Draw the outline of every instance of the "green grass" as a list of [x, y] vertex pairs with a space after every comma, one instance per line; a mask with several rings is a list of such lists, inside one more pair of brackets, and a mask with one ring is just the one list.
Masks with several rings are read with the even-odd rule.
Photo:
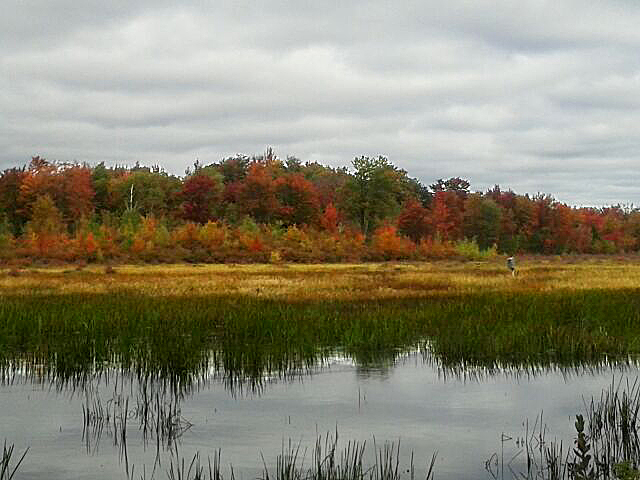
[[254, 297], [193, 295], [155, 297], [130, 291], [106, 294], [94, 293], [5, 295], [0, 306], [0, 350], [4, 366], [17, 359], [45, 365], [62, 378], [76, 376], [114, 361], [123, 366], [160, 376], [172, 376], [184, 382], [204, 367], [213, 365], [229, 374], [257, 378], [266, 371], [281, 372], [311, 365], [324, 355], [339, 350], [364, 363], [394, 358], [398, 353], [426, 344], [439, 363], [452, 368], [463, 364], [484, 367], [530, 365], [556, 363], [569, 365], [620, 359], [640, 353], [640, 288], [537, 292], [494, 292], [445, 294], [430, 298], [288, 302]]

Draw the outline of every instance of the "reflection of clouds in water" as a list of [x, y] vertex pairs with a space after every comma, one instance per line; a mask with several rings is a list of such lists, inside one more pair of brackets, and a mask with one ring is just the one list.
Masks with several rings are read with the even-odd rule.
[[170, 389], [180, 396], [188, 395], [212, 383], [222, 383], [233, 395], [260, 394], [263, 389], [283, 381], [300, 381], [309, 376], [329, 374], [344, 370], [354, 371], [360, 380], [374, 379], [385, 380], [397, 375], [396, 370], [406, 371], [412, 367], [428, 373], [430, 382], [467, 384], [495, 382], [505, 378], [512, 386], [537, 380], [543, 383], [550, 377], [559, 377], [567, 384], [575, 380], [583, 386], [587, 378], [614, 371], [617, 376], [634, 373], [638, 367], [638, 359], [631, 356], [617, 360], [608, 358], [582, 363], [575, 359], [566, 364], [554, 363], [552, 357], [545, 360], [525, 362], [490, 362], [489, 366], [468, 362], [446, 363], [438, 356], [431, 353], [428, 341], [415, 348], [353, 355], [340, 349], [312, 352], [304, 356], [297, 353], [281, 352], [274, 354], [268, 351], [248, 358], [242, 352], [236, 359], [234, 352], [211, 351], [193, 371], [157, 370], [153, 363], [124, 367], [114, 356], [113, 363], [91, 364], [60, 372], [46, 359], [21, 358], [5, 361], [0, 368], [0, 384], [26, 383], [46, 385], [50, 388], [71, 392], [83, 391], [88, 383], [99, 381], [134, 384], [160, 385], [164, 389]]
[[[230, 391], [221, 371], [208, 367], [176, 397], [175, 383], [151, 376], [138, 376], [133, 372], [114, 369], [86, 377], [90, 382], [67, 382], [59, 389], [52, 375], [51, 383], [31, 382], [28, 370], [15, 369], [14, 382], [0, 386], [0, 408], [3, 413], [2, 432], [20, 447], [32, 445], [30, 456], [39, 458], [28, 467], [35, 471], [46, 471], [45, 463], [51, 463], [53, 471], [64, 467], [67, 476], [81, 469], [95, 469], [96, 462], [113, 465], [113, 471], [97, 472], [96, 478], [110, 478], [121, 475], [120, 453], [111, 436], [104, 435], [97, 451], [87, 457], [82, 451], [82, 408], [86, 390], [98, 392], [105, 402], [116, 393], [129, 397], [129, 411], [133, 412], [142, 387], [148, 394], [174, 401], [173, 408], [179, 407], [180, 417], [194, 425], [180, 437], [181, 454], [188, 458], [198, 449], [204, 455], [222, 447], [222, 459], [248, 478], [261, 469], [260, 451], [268, 461], [280, 454], [282, 439], [302, 442], [302, 448], [310, 448], [319, 433], [338, 430], [342, 439], [370, 440], [373, 434], [380, 442], [400, 439], [404, 451], [428, 457], [435, 450], [439, 451], [437, 466], [438, 478], [475, 478], [489, 456], [500, 447], [500, 435], [504, 432], [515, 438], [522, 430], [522, 421], [534, 419], [542, 410], [551, 435], [567, 436], [573, 432], [572, 416], [582, 408], [582, 396], [597, 395], [610, 385], [612, 376], [637, 376], [637, 368], [629, 365], [624, 372], [609, 366], [564, 369], [551, 366], [519, 371], [511, 367], [480, 369], [473, 375], [443, 375], [443, 368], [422, 350], [399, 355], [394, 361], [383, 363], [384, 370], [362, 368], [347, 356], [333, 353], [294, 378], [281, 375], [269, 375], [259, 391]], [[139, 469], [142, 463], [153, 466], [155, 448], [146, 447], [138, 419], [132, 416], [128, 423], [127, 446], [128, 461]], [[77, 455], [79, 460], [60, 466], [61, 459]]]

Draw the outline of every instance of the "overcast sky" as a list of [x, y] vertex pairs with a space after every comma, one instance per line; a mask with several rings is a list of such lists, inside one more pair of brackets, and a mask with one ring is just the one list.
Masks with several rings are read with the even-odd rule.
[[520, 193], [550, 192], [558, 199], [573, 205], [640, 204], [640, 2], [635, 0], [535, 1], [310, 1], [270, 2], [83, 0], [3, 0], [0, 18], [0, 169], [23, 164], [36, 154], [58, 161], [159, 164], [178, 175], [197, 158], [206, 164], [236, 153], [259, 154], [270, 144], [282, 158], [288, 155], [335, 166], [349, 165], [354, 156], [381, 154], [425, 183], [458, 175], [471, 181], [472, 189], [483, 190], [496, 183]]

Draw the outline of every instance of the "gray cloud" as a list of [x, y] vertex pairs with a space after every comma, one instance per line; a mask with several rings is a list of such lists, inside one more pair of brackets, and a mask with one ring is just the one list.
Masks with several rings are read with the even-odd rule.
[[640, 4], [632, 1], [550, 1], [364, 2], [180, 2], [128, 2], [7, 0], [0, 18], [0, 168], [22, 164], [35, 154], [58, 160], [158, 163], [178, 174], [196, 158], [207, 163], [238, 152], [258, 153], [271, 144], [279, 154], [344, 166], [356, 155], [381, 153], [427, 184], [441, 177], [464, 176], [479, 190], [497, 183], [523, 193], [547, 192], [568, 203], [593, 205], [640, 202], [634, 186], [640, 176], [638, 114], [640, 99]]

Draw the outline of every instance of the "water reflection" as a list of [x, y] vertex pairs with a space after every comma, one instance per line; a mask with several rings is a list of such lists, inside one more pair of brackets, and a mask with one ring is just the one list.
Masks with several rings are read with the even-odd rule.
[[[609, 376], [638, 372], [635, 358], [612, 359], [604, 357], [599, 362], [558, 364], [549, 359], [523, 363], [506, 362], [452, 364], [431, 353], [426, 343], [417, 347], [356, 355], [339, 349], [285, 355], [282, 351], [264, 350], [252, 353], [216, 350], [198, 356], [200, 360], [187, 370], [182, 362], [157, 368], [152, 362], [134, 364], [113, 355], [109, 361], [75, 364], [46, 356], [17, 356], [4, 363], [0, 370], [1, 392], [29, 397], [41, 397], [52, 404], [52, 398], [64, 398], [72, 409], [74, 441], [65, 445], [70, 451], [81, 440], [88, 459], [101, 459], [116, 451], [123, 475], [139, 479], [141, 464], [151, 471], [164, 472], [181, 447], [188, 459], [199, 450], [210, 452], [222, 447], [239, 469], [250, 447], [255, 469], [261, 466], [259, 452], [265, 451], [265, 458], [275, 458], [274, 447], [285, 435], [297, 442], [305, 432], [307, 444], [310, 436], [339, 427], [344, 439], [364, 440], [374, 433], [381, 439], [401, 440], [422, 459], [438, 449], [441, 453], [436, 468], [439, 478], [475, 478], [488, 456], [486, 437], [494, 442], [510, 424], [501, 417], [510, 417], [511, 425], [539, 412], [540, 407], [564, 385], [574, 385], [575, 392], [563, 387], [562, 409], [553, 413], [553, 422], [577, 413], [582, 401], [578, 385], [596, 389], [609, 382]], [[23, 416], [26, 432], [31, 426], [27, 410], [14, 405], [14, 411]], [[452, 460], [453, 454], [468, 450], [470, 459]], [[245, 472], [248, 476], [261, 473], [245, 465]], [[13, 432], [20, 432], [20, 426], [12, 426]], [[573, 398], [570, 408], [565, 402]]]
[[388, 378], [396, 368], [409, 362], [418, 362], [435, 370], [444, 381], [479, 382], [498, 376], [513, 378], [534, 378], [556, 372], [567, 378], [598, 374], [612, 370], [623, 372], [638, 368], [639, 359], [635, 356], [613, 357], [604, 356], [586, 361], [572, 359], [559, 362], [552, 356], [517, 361], [453, 362], [432, 353], [426, 341], [411, 347], [375, 352], [352, 352], [341, 349], [324, 349], [311, 352], [304, 352], [260, 349], [249, 352], [243, 349], [210, 350], [198, 353], [199, 361], [187, 368], [182, 364], [163, 363], [159, 365], [151, 360], [133, 363], [116, 354], [111, 355], [108, 361], [71, 363], [60, 360], [59, 355], [41, 356], [22, 354], [0, 360], [0, 385], [10, 385], [20, 382], [46, 386], [57, 391], [82, 392], [91, 391], [97, 383], [120, 385], [127, 382], [131, 390], [133, 384], [142, 385], [144, 392], [163, 392], [179, 399], [213, 383], [223, 386], [233, 396], [259, 395], [268, 386], [278, 382], [300, 380], [333, 366], [346, 365], [354, 367], [358, 377], [364, 379], [371, 377]]

